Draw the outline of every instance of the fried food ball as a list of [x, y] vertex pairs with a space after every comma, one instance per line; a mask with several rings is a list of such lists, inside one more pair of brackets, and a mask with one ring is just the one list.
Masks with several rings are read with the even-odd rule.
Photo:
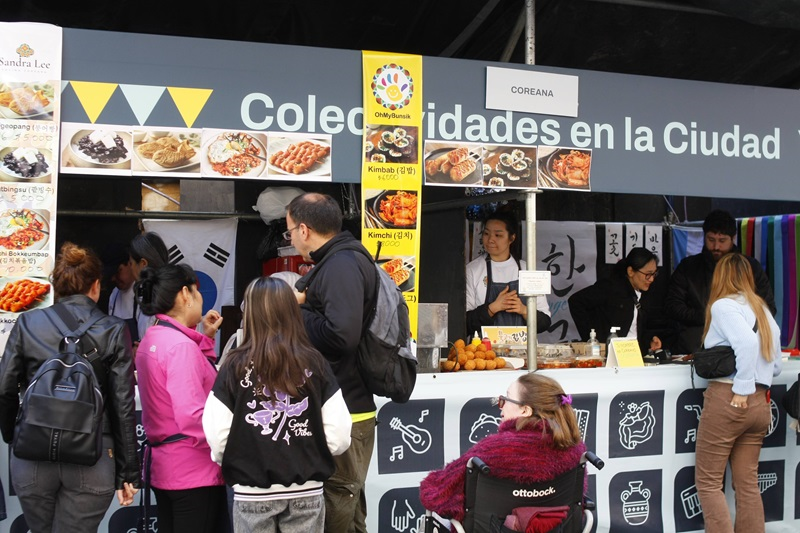
[[456, 365], [456, 361], [450, 360], [446, 360], [442, 365], [442, 367], [443, 371], [448, 372], [454, 371], [455, 365]]
[[476, 346], [471, 344], [465, 347], [465, 350], [468, 351], [475, 352], [476, 350]]
[[458, 363], [462, 366], [464, 366], [468, 359], [466, 353], [465, 353], [458, 355]]
[[506, 363], [505, 359], [501, 357], [497, 357], [494, 361], [497, 369], [505, 368], [506, 364]]
[[494, 370], [496, 367], [496, 360], [486, 360], [485, 363], [486, 370]]
[[468, 360], [474, 360], [476, 356], [476, 352], [466, 352], [467, 361]]
[[477, 371], [478, 370], [485, 370], [486, 368], [486, 360], [477, 358], [474, 360]]
[[485, 360], [486, 358], [486, 352], [475, 352], [475, 358], [478, 359]]
[[488, 360], [494, 360], [496, 357], [496, 353], [492, 350], [487, 350], [486, 353], [486, 357], [484, 357]]
[[482, 344], [477, 345], [475, 350], [478, 351], [486, 351], [486, 347], [485, 345], [481, 343]]
[[465, 371], [470, 371], [475, 370], [476, 366], [476, 361], [474, 360], [469, 360], [465, 363], [464, 368]]
[[454, 342], [454, 346], [456, 349], [461, 348], [461, 349], [465, 348], [466, 344], [464, 340], [462, 339], [458, 339]]

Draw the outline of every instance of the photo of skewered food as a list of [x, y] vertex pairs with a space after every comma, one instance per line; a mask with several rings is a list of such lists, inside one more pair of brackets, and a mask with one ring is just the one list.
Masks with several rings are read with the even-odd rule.
[[45, 302], [50, 293], [50, 284], [34, 279], [25, 278], [12, 280], [8, 278], [0, 281], [0, 283], [4, 282], [0, 291], [0, 310], [7, 312], [17, 313], [28, 310]]
[[330, 175], [331, 170], [330, 163], [331, 147], [330, 143], [317, 139], [300, 139], [293, 137], [269, 137], [269, 173], [287, 175]]
[[465, 186], [471, 186], [482, 183], [483, 165], [482, 156], [483, 148], [479, 145], [470, 145], [448, 146], [441, 143], [428, 143], [425, 148], [431, 150], [426, 154], [424, 167], [426, 184], [431, 184]]
[[539, 153], [538, 166], [539, 188], [562, 188], [586, 190], [590, 190], [590, 174], [592, 155], [591, 149], [559, 148], [547, 149], [540, 146]]
[[418, 128], [406, 126], [367, 125], [366, 130], [364, 152], [366, 161], [376, 163], [396, 163], [413, 164], [417, 162], [418, 143]]
[[378, 259], [377, 264], [386, 272], [390, 275], [402, 292], [412, 291], [414, 287], [414, 267], [413, 258], [397, 256], [390, 259]]

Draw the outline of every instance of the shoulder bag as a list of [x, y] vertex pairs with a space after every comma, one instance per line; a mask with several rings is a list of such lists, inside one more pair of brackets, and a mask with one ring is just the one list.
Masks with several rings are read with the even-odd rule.
[[[721, 345], [708, 348], [701, 348], [694, 353], [692, 361], [692, 371], [702, 378], [709, 379], [722, 378], [732, 375], [736, 370], [736, 361], [734, 351], [731, 346]], [[753, 328], [754, 333], [758, 331], [757, 321]]]

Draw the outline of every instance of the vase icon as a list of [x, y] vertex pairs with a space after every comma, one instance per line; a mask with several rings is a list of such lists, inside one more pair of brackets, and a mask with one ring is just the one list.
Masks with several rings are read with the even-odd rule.
[[623, 517], [629, 525], [637, 526], [645, 523], [649, 516], [649, 500], [651, 496], [651, 491], [646, 488], [642, 489], [643, 481], [630, 481], [628, 490], [623, 491], [620, 497], [623, 504]]

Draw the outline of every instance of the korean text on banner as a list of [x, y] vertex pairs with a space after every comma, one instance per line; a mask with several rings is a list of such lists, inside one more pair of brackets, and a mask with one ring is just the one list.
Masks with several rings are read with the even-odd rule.
[[62, 51], [62, 29], [49, 24], [0, 22], [0, 183], [0, 283], [0, 310], [5, 311], [0, 323], [0, 354], [12, 327], [21, 313], [52, 305], [53, 293], [49, 280], [53, 268], [55, 254], [58, 152]]
[[416, 338], [417, 331], [420, 230], [419, 217], [421, 205], [422, 166], [420, 162], [420, 141], [422, 134], [422, 57], [414, 55], [386, 54], [364, 51], [363, 55], [364, 143], [362, 166], [362, 242], [381, 266], [391, 275], [402, 291], [409, 306], [412, 335]]

